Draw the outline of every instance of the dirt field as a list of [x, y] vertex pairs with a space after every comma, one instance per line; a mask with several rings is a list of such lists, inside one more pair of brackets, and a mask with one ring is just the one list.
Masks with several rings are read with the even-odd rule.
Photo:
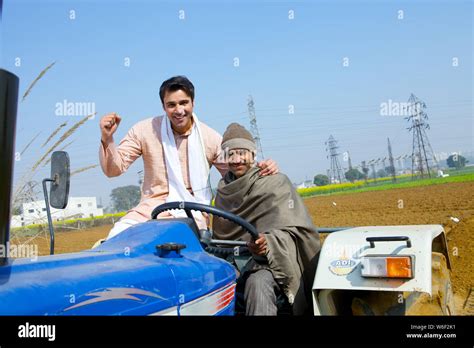
[[[474, 284], [474, 240], [471, 236], [474, 232], [474, 182], [435, 185], [426, 187], [367, 192], [343, 195], [323, 196], [305, 199], [305, 202], [317, 227], [379, 225], [426, 224], [441, 224], [446, 228], [453, 267], [452, 278], [458, 312], [473, 314], [472, 309], [468, 310], [469, 304], [463, 308], [466, 302], [474, 304], [472, 299], [466, 301], [470, 291]], [[99, 239], [105, 237], [112, 226], [101, 226], [94, 229], [56, 233], [56, 253], [74, 252], [90, 248]], [[38, 238], [34, 241], [39, 244], [40, 254], [46, 254], [49, 249], [49, 241], [45, 238]], [[452, 222], [451, 217], [459, 218], [459, 223]]]
[[[55, 254], [68, 253], [90, 249], [96, 241], [102, 238], [105, 238], [112, 227], [112, 225], [105, 225], [103, 226], [95, 227], [90, 229], [76, 230], [65, 232], [61, 232], [55, 233]], [[35, 241], [28, 241], [28, 239], [12, 239], [11, 243], [17, 243], [17, 241], [27, 244], [33, 243], [38, 244], [39, 255], [49, 255], [49, 235], [43, 234], [33, 240]]]

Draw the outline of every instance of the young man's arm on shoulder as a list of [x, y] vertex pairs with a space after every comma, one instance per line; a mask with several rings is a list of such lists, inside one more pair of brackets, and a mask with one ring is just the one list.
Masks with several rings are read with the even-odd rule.
[[222, 152], [221, 146], [222, 142], [222, 136], [218, 132], [211, 128], [205, 125], [206, 139], [208, 144], [207, 151], [210, 151], [212, 160], [211, 164], [219, 171], [222, 176], [223, 176], [228, 172], [229, 168], [227, 163], [225, 162], [223, 157], [221, 156]]

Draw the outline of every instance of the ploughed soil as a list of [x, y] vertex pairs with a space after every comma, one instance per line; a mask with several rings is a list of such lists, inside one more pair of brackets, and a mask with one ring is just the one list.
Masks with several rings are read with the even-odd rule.
[[[59, 232], [55, 233], [55, 254], [76, 252], [92, 248], [95, 242], [107, 236], [113, 225], [104, 225], [87, 229], [76, 230], [72, 230], [64, 232]], [[11, 243], [37, 244], [39, 255], [49, 255], [50, 242], [49, 239], [49, 234], [43, 233], [32, 239], [31, 237], [27, 238], [12, 238]]]
[[[474, 282], [474, 182], [441, 184], [423, 187], [323, 196], [319, 196], [305, 199], [305, 203], [317, 227], [388, 225], [442, 224], [446, 229], [452, 265], [451, 275], [458, 314], [474, 314], [474, 289], [471, 294]], [[107, 225], [88, 229], [56, 233], [55, 253], [75, 252], [91, 248], [97, 240], [106, 237], [113, 225]], [[29, 242], [38, 244], [39, 254], [44, 255], [49, 254], [49, 240], [46, 235], [42, 235]], [[12, 243], [27, 242], [25, 238], [12, 240]]]

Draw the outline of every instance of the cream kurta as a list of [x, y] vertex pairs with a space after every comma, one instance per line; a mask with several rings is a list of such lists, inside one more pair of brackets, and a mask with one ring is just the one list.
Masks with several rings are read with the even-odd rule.
[[[153, 209], [157, 206], [164, 203], [168, 195], [168, 179], [161, 136], [161, 125], [163, 116], [142, 120], [133, 126], [117, 147], [113, 142], [106, 149], [101, 142], [99, 153], [100, 162], [103, 172], [109, 177], [118, 176], [125, 172], [128, 168], [138, 157], [142, 156], [144, 164], [144, 181], [142, 185], [140, 204], [128, 211], [124, 218], [132, 219], [141, 222], [149, 220]], [[221, 150], [221, 144], [222, 138], [215, 130], [200, 122], [205, 151], [209, 166], [214, 165], [219, 172], [223, 175], [227, 172], [228, 168], [227, 164], [218, 161]], [[181, 136], [174, 132], [175, 139], [178, 152], [185, 185], [192, 194], [191, 184], [188, 165], [188, 137], [191, 133], [192, 129]]]

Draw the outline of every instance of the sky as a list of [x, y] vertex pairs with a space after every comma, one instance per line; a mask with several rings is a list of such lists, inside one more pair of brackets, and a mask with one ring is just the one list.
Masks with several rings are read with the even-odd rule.
[[[138, 120], [163, 114], [158, 91], [163, 80], [175, 75], [186, 75], [196, 87], [195, 111], [201, 120], [222, 134], [230, 123], [237, 122], [249, 128], [248, 97], [253, 97], [264, 157], [274, 159], [295, 184], [329, 169], [325, 142], [332, 134], [338, 142], [340, 154], [349, 151], [353, 165], [387, 156], [387, 137], [391, 140], [394, 156], [411, 154], [412, 136], [403, 115], [381, 113], [383, 103], [406, 103], [411, 93], [426, 103], [430, 127], [427, 133], [436, 154], [473, 152], [473, 5], [471, 1], [151, 1], [47, 1], [4, 0], [1, 24], [0, 66], [20, 77], [20, 97], [45, 66], [57, 62], [37, 83], [23, 102], [19, 102], [16, 144], [18, 153], [39, 133], [34, 142], [15, 162], [15, 182], [30, 171], [33, 164], [62, 133], [42, 148], [49, 134], [67, 120], [66, 130], [86, 115], [67, 115], [58, 111], [58, 103], [69, 102], [93, 105], [97, 115], [82, 126], [62, 145], [74, 140], [67, 148], [73, 170], [97, 164], [100, 139], [99, 118], [109, 112], [116, 112], [123, 117], [115, 136], [117, 143]], [[107, 206], [112, 188], [138, 183], [138, 172], [144, 167], [140, 158], [119, 178], [106, 178], [100, 167], [72, 176], [70, 196], [95, 196]], [[38, 172], [37, 181], [49, 175], [50, 169], [46, 165]], [[212, 179], [215, 184], [220, 176], [214, 169]], [[341, 156], [341, 164], [347, 168], [347, 161]]]

